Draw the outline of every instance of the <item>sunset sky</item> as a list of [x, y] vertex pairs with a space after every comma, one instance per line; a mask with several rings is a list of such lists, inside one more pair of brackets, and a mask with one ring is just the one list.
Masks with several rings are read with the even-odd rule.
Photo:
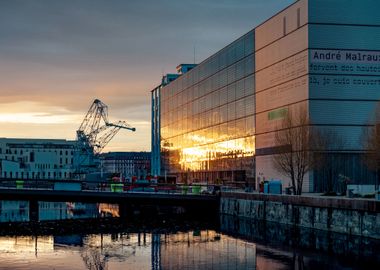
[[193, 63], [195, 46], [195, 59], [198, 63], [293, 2], [289, 0], [198, 0], [184, 1], [162, 0], [0, 0], [0, 137], [23, 138], [48, 138], [75, 139], [75, 134], [93, 100], [98, 98], [108, 105], [110, 120], [125, 120], [138, 129], [135, 133], [121, 130], [104, 151], [150, 151], [150, 91], [159, 84], [162, 73], [175, 73], [175, 67], [181, 63]]

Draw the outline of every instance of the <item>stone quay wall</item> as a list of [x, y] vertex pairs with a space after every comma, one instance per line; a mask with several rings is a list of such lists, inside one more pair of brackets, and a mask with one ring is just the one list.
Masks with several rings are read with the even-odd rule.
[[338, 198], [324, 197], [283, 195], [224, 192], [222, 192], [220, 202], [220, 213], [232, 216], [258, 220], [262, 220], [284, 224], [334, 232], [380, 239], [380, 201], [359, 199]]

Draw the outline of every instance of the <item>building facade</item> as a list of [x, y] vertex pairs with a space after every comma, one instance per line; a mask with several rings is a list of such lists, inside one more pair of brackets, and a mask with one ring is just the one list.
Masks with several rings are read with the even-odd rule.
[[205, 182], [254, 180], [254, 74], [254, 32], [251, 31], [245, 35], [192, 69], [181, 75], [170, 83], [160, 88], [160, 135], [161, 175], [176, 175], [179, 182], [205, 181]]
[[101, 154], [100, 161], [101, 159], [101, 169], [103, 173], [113, 173], [120, 174], [124, 178], [131, 179], [132, 177], [136, 177], [139, 179], [144, 179], [150, 174], [151, 170], [151, 152], [110, 152], [108, 153]]
[[372, 0], [354, 1], [300, 0], [289, 6], [178, 78], [159, 88], [159, 98], [155, 100], [159, 109], [152, 113], [160, 124], [158, 141], [152, 141], [153, 155], [159, 155], [160, 174], [175, 174], [181, 182], [192, 181], [245, 181], [254, 185], [265, 179], [281, 179], [284, 187], [288, 185], [289, 179], [274, 168], [273, 158], [278, 148], [275, 137], [286, 114], [305, 108], [313, 125], [319, 129], [334, 133], [343, 143], [329, 152], [329, 166], [312, 171], [305, 176], [303, 191], [326, 191], [326, 178], [336, 182], [339, 175], [347, 176], [353, 183], [369, 183], [375, 181], [375, 175], [368, 170], [361, 161], [364, 150], [361, 135], [368, 124], [380, 97], [379, 85], [380, 79], [380, 18], [376, 12], [380, 7], [380, 2]]
[[76, 143], [76, 141], [40, 139], [22, 139], [0, 138], [0, 178], [7, 179], [68, 179], [73, 178], [75, 170], [74, 161], [74, 154]]
[[319, 169], [311, 171], [305, 176], [303, 190], [321, 192], [328, 190], [328, 181], [334, 182], [332, 189], [337, 189], [339, 175], [347, 176], [352, 183], [374, 183], [375, 175], [368, 170], [362, 161], [363, 147], [362, 139], [363, 129], [367, 126], [380, 98], [379, 84], [380, 74], [380, 20], [375, 11], [380, 7], [380, 2], [371, 0], [355, 1], [302, 0], [297, 2], [255, 28], [256, 37], [255, 41], [256, 99], [256, 162], [257, 174], [268, 179], [274, 178], [288, 180], [273, 167], [273, 159], [276, 145], [274, 137], [280, 126], [283, 115], [280, 111], [296, 112], [302, 107], [306, 108], [312, 124], [320, 130], [334, 134], [338, 139], [335, 145], [331, 145], [327, 162]]
[[155, 88], [151, 92], [151, 173], [154, 177], [154, 175], [162, 175], [161, 168], [161, 156], [160, 137], [161, 139], [160, 132], [160, 96], [162, 85], [161, 84]]

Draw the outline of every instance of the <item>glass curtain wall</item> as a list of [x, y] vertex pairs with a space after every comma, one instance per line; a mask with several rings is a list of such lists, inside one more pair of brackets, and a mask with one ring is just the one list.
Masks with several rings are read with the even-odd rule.
[[206, 182], [213, 183], [225, 181], [254, 181], [255, 128], [254, 51], [254, 32], [253, 30], [210, 57], [194, 68], [161, 89], [161, 143], [162, 171], [166, 174], [177, 175], [179, 182]]

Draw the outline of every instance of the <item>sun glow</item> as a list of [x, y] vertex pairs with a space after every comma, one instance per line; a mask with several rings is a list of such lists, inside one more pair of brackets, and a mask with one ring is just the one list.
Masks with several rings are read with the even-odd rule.
[[7, 123], [26, 123], [47, 124], [54, 124], [65, 123], [69, 122], [73, 120], [73, 117], [60, 115], [52, 115], [45, 113], [31, 113], [33, 114], [25, 113], [15, 113], [13, 114], [0, 114], [0, 122]]
[[[184, 148], [180, 150], [180, 158], [179, 163], [183, 170], [199, 170], [208, 169], [209, 163], [215, 160], [233, 158], [250, 157], [254, 155], [255, 150], [254, 145], [250, 139], [252, 138], [240, 138], [237, 139], [210, 144], [196, 147]], [[208, 141], [205, 138], [204, 141]]]
[[51, 106], [49, 106], [34, 102], [25, 102], [20, 102], [1, 104], [0, 109], [0, 123], [18, 123], [41, 124], [57, 124], [79, 122], [82, 116], [76, 115], [69, 111], [63, 108]]

